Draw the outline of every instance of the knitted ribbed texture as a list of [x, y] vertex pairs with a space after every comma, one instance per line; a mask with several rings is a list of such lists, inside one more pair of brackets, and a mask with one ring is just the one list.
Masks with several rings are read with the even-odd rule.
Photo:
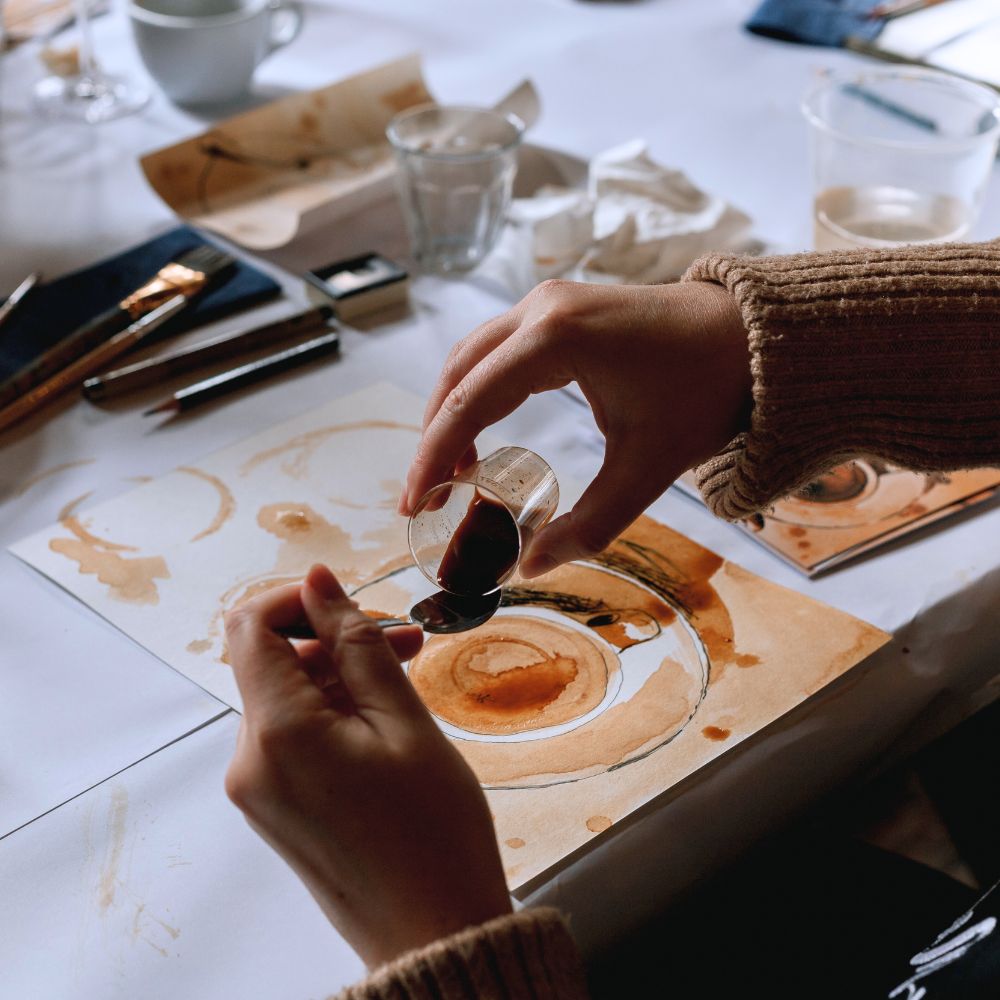
[[771, 258], [712, 255], [695, 262], [683, 279], [715, 281], [728, 288], [739, 306], [749, 335], [754, 402], [750, 429], [695, 472], [708, 507], [723, 518], [738, 519], [765, 508], [841, 460], [868, 455], [921, 471], [948, 470], [1000, 464], [1000, 241], [984, 244], [913, 246], [900, 250], [811, 253]]
[[559, 911], [540, 907], [498, 918], [403, 955], [400, 959], [375, 971], [366, 980], [337, 994], [337, 1000], [519, 1000], [586, 1000], [587, 991], [580, 958]]

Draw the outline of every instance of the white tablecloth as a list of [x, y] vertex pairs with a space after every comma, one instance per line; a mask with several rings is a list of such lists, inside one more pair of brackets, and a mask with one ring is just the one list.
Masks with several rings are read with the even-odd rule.
[[[334, 934], [295, 879], [246, 828], [220, 791], [237, 721], [232, 712], [5, 552], [0, 555], [0, 962], [0, 997], [310, 997], [326, 995], [361, 974], [360, 963]], [[431, 90], [443, 101], [490, 103], [525, 75], [533, 78], [544, 104], [532, 141], [585, 157], [632, 137], [644, 137], [656, 159], [683, 168], [700, 186], [725, 196], [756, 219], [756, 235], [789, 250], [808, 246], [811, 227], [806, 135], [797, 100], [817, 70], [856, 62], [855, 55], [754, 39], [739, 28], [753, 0], [651, 0], [645, 3], [585, 3], [572, 0], [346, 0], [305, 4], [307, 29], [296, 41], [263, 64], [256, 79], [261, 96], [319, 86], [415, 50], [421, 52]], [[619, 828], [531, 897], [565, 906], [584, 947], [596, 947], [829, 788], [905, 752], [962, 715], [994, 674], [1000, 648], [1000, 508], [995, 504], [816, 581], [807, 581], [688, 500], [670, 493], [653, 507], [653, 515], [759, 574], [837, 606], [894, 633], [894, 641], [806, 712], [725, 756], [693, 785]], [[134, 398], [100, 409], [74, 399], [0, 438], [0, 543], [4, 546], [52, 522], [66, 503], [92, 490], [91, 503], [129, 489], [136, 476], [155, 476], [365, 383], [386, 379], [426, 395], [452, 342], [508, 304], [477, 283], [420, 277], [412, 288], [413, 312], [364, 332], [346, 330], [342, 361], [282, 379], [226, 401], [206, 415], [155, 430], [139, 418]], [[50, 277], [148, 238], [176, 222], [143, 181], [136, 155], [198, 132], [206, 123], [157, 97], [142, 115], [95, 129], [40, 122], [31, 114], [28, 91], [42, 69], [30, 47], [0, 60], [0, 294], [36, 267]], [[577, 404], [553, 393], [531, 401], [498, 428], [500, 435], [545, 454], [563, 480], [587, 480], [600, 461]], [[401, 252], [391, 204], [372, 220], [350, 220], [268, 258], [292, 298], [304, 297], [295, 271], [356, 251]], [[106, 67], [144, 78], [121, 10], [96, 23], [97, 48]], [[1000, 231], [1000, 178], [994, 173], [976, 238]]]

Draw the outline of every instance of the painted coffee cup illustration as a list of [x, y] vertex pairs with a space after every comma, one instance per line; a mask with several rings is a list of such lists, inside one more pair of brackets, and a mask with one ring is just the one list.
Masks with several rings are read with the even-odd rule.
[[532, 534], [550, 519], [558, 507], [559, 493], [555, 474], [543, 459], [525, 448], [502, 447], [467, 468], [463, 472], [427, 492], [418, 503], [408, 525], [408, 544], [415, 563], [427, 579], [447, 592], [470, 598], [494, 593], [514, 572]]
[[876, 461], [855, 460], [836, 467], [818, 477], [797, 493], [777, 503], [769, 516], [772, 520], [805, 527], [826, 528], [862, 527], [899, 514], [918, 500], [928, 485], [923, 478]]
[[[413, 685], [445, 734], [457, 741], [485, 787], [530, 787], [574, 781], [631, 763], [675, 738], [691, 721], [707, 690], [709, 660], [701, 639], [681, 609], [634, 578], [595, 563], [577, 561], [531, 582], [513, 576], [503, 588], [502, 606], [491, 620], [466, 634], [429, 637], [406, 669]], [[369, 614], [394, 614], [427, 587], [416, 567], [407, 567], [360, 587], [352, 595]], [[495, 782], [493, 775], [498, 771], [519, 776]]]

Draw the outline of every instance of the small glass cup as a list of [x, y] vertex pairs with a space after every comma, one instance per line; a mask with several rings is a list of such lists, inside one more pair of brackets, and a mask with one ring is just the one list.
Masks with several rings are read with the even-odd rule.
[[398, 114], [389, 124], [386, 134], [396, 154], [400, 193], [415, 262], [422, 270], [440, 273], [466, 272], [476, 267], [497, 243], [510, 200], [518, 150], [525, 125], [513, 114], [472, 107], [423, 105]]
[[496, 450], [447, 482], [432, 488], [420, 499], [408, 523], [408, 542], [413, 559], [424, 576], [436, 586], [456, 595], [476, 597], [495, 592], [513, 573], [533, 533], [551, 518], [559, 504], [558, 482], [550, 466], [536, 454], [524, 448], [508, 446]]
[[937, 71], [905, 66], [826, 76], [806, 97], [801, 108], [809, 122], [814, 183], [814, 245], [817, 250], [894, 247], [906, 244], [963, 240], [978, 216], [1000, 137], [1000, 95], [986, 87]]

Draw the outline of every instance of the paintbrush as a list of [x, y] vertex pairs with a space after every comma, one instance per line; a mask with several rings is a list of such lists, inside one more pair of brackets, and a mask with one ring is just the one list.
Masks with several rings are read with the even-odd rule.
[[191, 300], [180, 293], [174, 296], [109, 339], [32, 389], [16, 401], [0, 411], [0, 430], [13, 424], [41, 407], [46, 403], [68, 389], [79, 385], [80, 381], [125, 352], [134, 348], [143, 340], [188, 305]]
[[190, 300], [233, 269], [235, 262], [232, 257], [212, 246], [202, 245], [181, 255], [165, 265], [141, 287], [112, 307], [63, 338], [28, 365], [0, 385], [0, 408], [11, 403], [96, 347], [178, 294]]
[[4, 323], [19, 303], [41, 278], [41, 272], [35, 271], [24, 279], [4, 302], [0, 306], [0, 326]]
[[174, 414], [186, 411], [246, 385], [252, 384], [297, 366], [322, 355], [339, 350], [339, 336], [335, 331], [297, 346], [201, 381], [178, 391], [161, 403], [144, 412], [144, 416], [168, 412]]
[[319, 306], [239, 333], [223, 335], [166, 355], [98, 375], [83, 384], [83, 394], [93, 401], [101, 400], [153, 384], [164, 379], [258, 348], [275, 341], [301, 334], [330, 320], [334, 311], [328, 306]]

